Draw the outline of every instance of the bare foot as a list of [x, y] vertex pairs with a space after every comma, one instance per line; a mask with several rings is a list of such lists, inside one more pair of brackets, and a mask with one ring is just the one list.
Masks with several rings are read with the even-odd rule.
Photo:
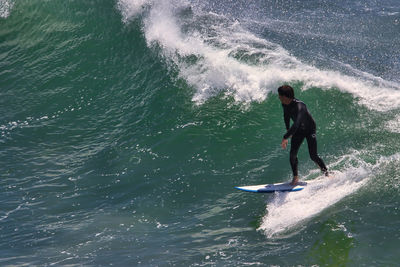
[[298, 176], [295, 176], [290, 184], [290, 185], [295, 186], [297, 185], [299, 180]]
[[334, 172], [330, 171], [326, 171], [325, 173], [324, 171], [325, 176], [328, 178], [334, 178]]

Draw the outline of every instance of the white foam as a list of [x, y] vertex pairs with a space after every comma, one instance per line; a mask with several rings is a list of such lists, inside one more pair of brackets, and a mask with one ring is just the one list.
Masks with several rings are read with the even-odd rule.
[[265, 232], [268, 237], [273, 237], [291, 230], [310, 219], [354, 192], [364, 185], [368, 181], [367, 177], [368, 171], [362, 167], [349, 169], [343, 172], [336, 172], [334, 178], [325, 178], [314, 180], [301, 191], [293, 193], [276, 193], [271, 202], [266, 205], [267, 213], [264, 217], [261, 225], [258, 229]]
[[400, 133], [400, 115], [399, 115], [393, 119], [386, 122], [386, 129], [394, 133]]
[[151, 0], [120, 0], [117, 2], [117, 6], [121, 13], [123, 17], [123, 22], [128, 22], [131, 18], [136, 16], [142, 12], [144, 7], [148, 5], [151, 5], [153, 1]]
[[280, 46], [258, 37], [241, 27], [240, 23], [232, 21], [222, 16], [188, 8], [194, 13], [190, 16], [179, 16], [181, 9], [188, 9], [186, 2], [167, 0], [157, 2], [141, 0], [137, 1], [129, 0], [121, 0], [117, 3], [126, 22], [130, 16], [136, 15], [145, 5], [151, 5], [150, 10], [144, 19], [144, 33], [149, 46], [158, 45], [161, 49], [164, 57], [178, 67], [181, 77], [197, 90], [192, 100], [200, 104], [209, 98], [222, 92], [233, 97], [236, 101], [241, 102], [264, 101], [270, 92], [275, 92], [278, 85], [284, 83], [301, 81], [304, 85], [302, 89], [317, 87], [327, 89], [334, 88], [353, 94], [361, 103], [374, 110], [385, 111], [400, 107], [400, 84], [395, 82], [389, 82], [365, 72], [357, 72], [355, 76], [351, 76], [335, 71], [319, 69], [301, 62]]
[[7, 18], [10, 14], [11, 10], [14, 5], [14, 1], [8, 0], [0, 0], [0, 18]]
[[[400, 153], [389, 156], [382, 156], [373, 163], [367, 163], [362, 158], [366, 156], [371, 151], [359, 151], [353, 150], [348, 154], [343, 156], [329, 166], [330, 169], [342, 169], [342, 171], [335, 171], [332, 178], [319, 177], [310, 181], [309, 185], [299, 192], [283, 193], [276, 193], [266, 206], [266, 213], [258, 230], [263, 231], [269, 237], [276, 237], [297, 230], [309, 220], [340, 201], [346, 197], [354, 193], [369, 182], [372, 175], [378, 175], [389, 164], [397, 164], [400, 160]], [[305, 181], [315, 175], [312, 173], [305, 177]]]

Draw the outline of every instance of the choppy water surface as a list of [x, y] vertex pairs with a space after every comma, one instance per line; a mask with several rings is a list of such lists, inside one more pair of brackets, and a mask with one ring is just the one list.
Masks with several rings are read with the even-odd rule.
[[[0, 264], [6, 266], [90, 265], [145, 266], [241, 266], [245, 265], [298, 266], [396, 266], [398, 262], [399, 233], [400, 93], [400, 4], [396, 1], [270, 1], [154, 1], [150, 0], [74, 1], [0, 0], [0, 212]], [[324, 179], [309, 158], [305, 144], [299, 152], [300, 174], [304, 180], [315, 180], [310, 187], [297, 193], [253, 194], [236, 191], [234, 186], [280, 182], [292, 179], [287, 152], [279, 148], [284, 129], [282, 110], [276, 94], [277, 87], [285, 83], [293, 85], [297, 97], [305, 102], [316, 120], [318, 128], [319, 154], [335, 174], [333, 179]]]

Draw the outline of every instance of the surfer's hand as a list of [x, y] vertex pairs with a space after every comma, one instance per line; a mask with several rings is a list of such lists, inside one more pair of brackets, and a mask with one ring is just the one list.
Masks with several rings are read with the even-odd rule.
[[286, 148], [288, 144], [288, 139], [283, 139], [281, 143], [281, 147], [284, 149], [286, 149]]

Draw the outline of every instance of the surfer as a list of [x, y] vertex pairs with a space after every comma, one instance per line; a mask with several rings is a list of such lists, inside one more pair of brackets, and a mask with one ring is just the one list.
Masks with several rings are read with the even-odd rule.
[[[318, 156], [317, 151], [316, 128], [316, 124], [304, 103], [294, 97], [294, 91], [292, 87], [288, 85], [282, 85], [278, 90], [279, 98], [282, 104], [284, 115], [284, 121], [287, 131], [283, 137], [281, 144], [282, 148], [285, 150], [288, 144], [288, 139], [291, 138], [290, 161], [293, 174], [293, 179], [291, 183], [292, 185], [296, 185], [299, 181], [298, 174], [298, 159], [297, 157], [298, 151], [304, 139], [308, 140], [307, 141], [310, 157], [319, 167], [324, 174], [328, 176], [327, 168], [322, 159]], [[294, 120], [292, 125], [290, 128], [290, 119]]]

